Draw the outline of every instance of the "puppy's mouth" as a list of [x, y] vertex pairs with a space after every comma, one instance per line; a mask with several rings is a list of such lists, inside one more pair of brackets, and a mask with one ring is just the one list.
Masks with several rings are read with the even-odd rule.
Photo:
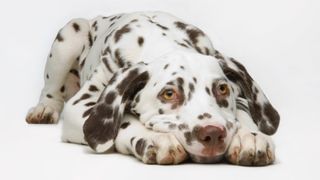
[[190, 156], [193, 161], [199, 163], [216, 163], [221, 160], [224, 154], [225, 146], [225, 145], [218, 147], [206, 147], [202, 149], [201, 153], [197, 154], [190, 152], [189, 153]]
[[219, 155], [209, 156], [195, 155], [191, 153], [189, 153], [190, 157], [191, 158], [193, 162], [200, 163], [216, 163], [222, 160], [223, 156], [223, 153]]

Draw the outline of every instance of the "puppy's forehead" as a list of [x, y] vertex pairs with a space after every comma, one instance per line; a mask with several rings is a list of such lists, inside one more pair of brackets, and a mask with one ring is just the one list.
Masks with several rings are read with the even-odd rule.
[[164, 75], [175, 76], [173, 75], [180, 74], [191, 75], [198, 78], [211, 76], [220, 77], [224, 77], [224, 74], [219, 64], [219, 60], [218, 60], [212, 56], [209, 56], [191, 52], [179, 51], [174, 51], [160, 57], [153, 62], [151, 68], [153, 72], [158, 72]]

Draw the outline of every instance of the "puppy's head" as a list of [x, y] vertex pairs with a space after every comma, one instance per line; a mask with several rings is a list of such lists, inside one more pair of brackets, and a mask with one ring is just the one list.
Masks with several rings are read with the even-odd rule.
[[124, 113], [129, 112], [137, 115], [138, 119], [148, 127], [156, 131], [169, 132], [174, 134], [195, 162], [213, 162], [219, 160], [225, 152], [236, 130], [236, 122], [235, 118], [236, 104], [235, 100], [236, 94], [235, 86], [230, 82], [224, 74], [219, 64], [218, 60], [213, 57], [193, 53], [179, 52], [173, 52], [162, 57], [148, 64], [140, 63], [128, 69], [119, 71], [110, 81], [90, 115], [84, 126], [84, 131], [85, 137], [89, 145], [98, 152], [102, 152], [107, 150], [113, 145], [113, 141], [116, 136]]

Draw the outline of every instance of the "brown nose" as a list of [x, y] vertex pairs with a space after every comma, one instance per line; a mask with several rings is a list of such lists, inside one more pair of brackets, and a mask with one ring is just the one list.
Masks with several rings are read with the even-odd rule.
[[217, 144], [223, 143], [224, 139], [226, 136], [226, 131], [224, 127], [220, 127], [211, 125], [206, 125], [208, 126], [198, 128], [198, 129], [196, 132], [196, 136], [197, 138], [203, 145], [208, 146], [219, 145]]

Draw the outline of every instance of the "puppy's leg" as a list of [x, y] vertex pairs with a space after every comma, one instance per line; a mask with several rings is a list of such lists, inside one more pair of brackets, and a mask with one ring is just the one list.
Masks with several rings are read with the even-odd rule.
[[237, 119], [239, 120], [240, 126], [236, 134], [235, 134], [226, 154], [226, 159], [230, 162], [234, 164], [249, 166], [261, 166], [270, 164], [274, 162], [275, 158], [275, 148], [271, 137], [259, 131], [258, 127], [256, 125], [250, 115], [247, 100], [240, 98], [237, 100], [237, 104], [241, 103], [241, 108], [238, 108], [237, 113]]
[[126, 115], [123, 120], [117, 137], [115, 141], [115, 145], [118, 152], [125, 154], [132, 154], [138, 159], [148, 164], [177, 164], [182, 162], [187, 159], [187, 154], [174, 135], [167, 133], [160, 133], [149, 130], [139, 121], [134, 117], [130, 115]]
[[45, 85], [41, 93], [40, 99], [38, 105], [30, 109], [29, 113], [27, 114], [26, 121], [29, 123], [55, 123], [59, 120], [59, 115], [63, 107], [64, 99], [63, 94], [66, 89], [65, 81], [66, 83], [66, 78], [72, 67], [74, 64], [76, 66], [80, 62], [77, 63], [82, 55], [88, 50], [89, 46], [88, 34], [90, 29], [88, 21], [83, 19], [76, 19], [71, 21], [60, 30], [53, 44], [49, 55], [46, 64], [44, 77], [45, 81]]

